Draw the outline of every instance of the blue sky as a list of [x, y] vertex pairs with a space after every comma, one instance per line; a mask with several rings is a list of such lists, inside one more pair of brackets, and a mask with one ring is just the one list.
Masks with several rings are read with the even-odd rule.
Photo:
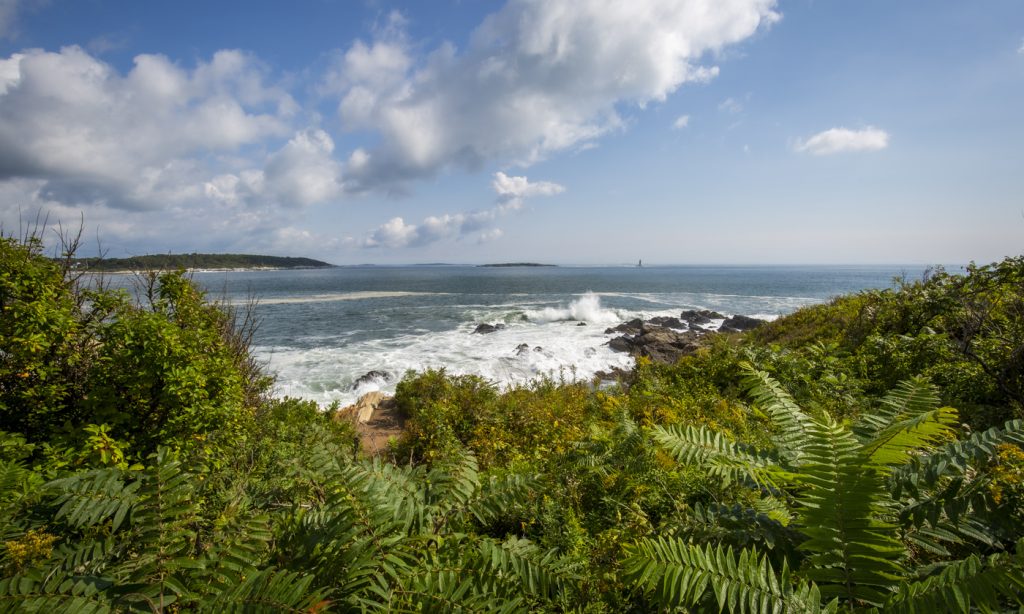
[[982, 263], [1021, 253], [1024, 237], [1024, 5], [1019, 0], [964, 2], [705, 0], [560, 1], [550, 0], [391, 2], [139, 2], [0, 0], [0, 222], [8, 232], [39, 212], [66, 227], [84, 217], [90, 252], [97, 236], [109, 256], [188, 251], [223, 251], [312, 256], [338, 263], [484, 262], [526, 260], [569, 264], [670, 263]]

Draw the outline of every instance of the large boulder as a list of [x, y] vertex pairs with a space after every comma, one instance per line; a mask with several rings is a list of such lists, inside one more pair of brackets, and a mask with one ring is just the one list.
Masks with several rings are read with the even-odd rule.
[[678, 318], [663, 316], [660, 316], [649, 319], [648, 323], [654, 325], [676, 329], [686, 329], [687, 325]]
[[622, 352], [626, 352], [629, 353], [634, 351], [634, 340], [632, 336], [626, 335], [625, 335], [611, 339], [608, 343], [611, 350]]
[[723, 322], [719, 329], [720, 332], [742, 332], [751, 330], [765, 324], [764, 320], [759, 319], [743, 315], [734, 315]]
[[691, 327], [694, 325], [704, 325], [708, 324], [715, 319], [723, 319], [726, 317], [718, 312], [707, 310], [689, 310], [681, 312], [680, 319], [688, 323]]
[[379, 370], [372, 370], [357, 378], [350, 387], [350, 390], [354, 391], [364, 384], [377, 382], [380, 383], [385, 383], [390, 381], [392, 377], [389, 373]]
[[613, 327], [608, 328], [605, 330], [605, 334], [624, 333], [632, 335], [639, 334], [640, 331], [644, 324], [644, 323], [641, 319], [637, 318]]
[[501, 323], [492, 325], [487, 323], [480, 324], [474, 329], [473, 334], [487, 334], [492, 333], [505, 328], [505, 325]]
[[391, 401], [391, 397], [380, 391], [374, 391], [363, 395], [353, 404], [345, 407], [339, 410], [336, 415], [336, 419], [348, 419], [360, 424], [367, 424], [372, 418], [375, 410], [379, 407]]

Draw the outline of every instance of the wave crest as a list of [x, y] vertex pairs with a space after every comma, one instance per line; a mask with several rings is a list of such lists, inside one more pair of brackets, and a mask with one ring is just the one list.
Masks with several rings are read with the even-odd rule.
[[600, 297], [592, 292], [587, 292], [564, 308], [558, 307], [548, 307], [537, 310], [527, 310], [523, 312], [530, 321], [540, 323], [562, 321], [579, 321], [594, 324], [613, 324], [624, 320], [617, 310], [601, 308]]

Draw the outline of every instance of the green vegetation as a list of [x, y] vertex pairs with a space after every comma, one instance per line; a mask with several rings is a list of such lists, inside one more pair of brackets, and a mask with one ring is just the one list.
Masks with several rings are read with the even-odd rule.
[[198, 269], [236, 269], [259, 268], [288, 269], [325, 268], [334, 266], [328, 263], [308, 258], [237, 254], [206, 254], [192, 253], [185, 254], [145, 255], [126, 258], [76, 258], [71, 261], [72, 266], [77, 269], [99, 272], [150, 271], [158, 270], [167, 271]]
[[299, 611], [629, 612], [1006, 611], [1024, 602], [1024, 257], [969, 269], [964, 276], [938, 271], [925, 280], [846, 297], [793, 314], [746, 335], [716, 335], [701, 351], [667, 367], [641, 360], [626, 385], [605, 390], [572, 380], [544, 380], [504, 391], [478, 377], [434, 371], [407, 374], [395, 396], [409, 427], [384, 459], [364, 457], [351, 426], [307, 401], [268, 398], [270, 382], [249, 354], [252, 315], [209, 302], [180, 272], [149, 273], [138, 297], [81, 280], [72, 260], [45, 258], [39, 240], [0, 237], [0, 611], [164, 612]]

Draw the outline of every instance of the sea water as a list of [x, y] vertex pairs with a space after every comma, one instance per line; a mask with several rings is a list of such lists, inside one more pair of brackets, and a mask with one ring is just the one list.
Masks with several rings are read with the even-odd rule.
[[[523, 383], [539, 377], [591, 379], [597, 371], [633, 367], [632, 357], [609, 349], [607, 328], [630, 319], [677, 315], [686, 309], [711, 309], [727, 315], [741, 314], [770, 319], [842, 294], [865, 289], [891, 287], [896, 277], [919, 278], [924, 267], [900, 266], [744, 266], [580, 267], [369, 266], [306, 270], [252, 271], [194, 273], [194, 279], [214, 297], [240, 305], [254, 297], [261, 324], [255, 338], [255, 352], [277, 379], [275, 394], [345, 404], [372, 390], [391, 392], [406, 371], [442, 367], [450, 374], [477, 374], [500, 385]], [[489, 334], [472, 333], [480, 323], [503, 324], [504, 328]], [[357, 380], [372, 370], [388, 375]]]

